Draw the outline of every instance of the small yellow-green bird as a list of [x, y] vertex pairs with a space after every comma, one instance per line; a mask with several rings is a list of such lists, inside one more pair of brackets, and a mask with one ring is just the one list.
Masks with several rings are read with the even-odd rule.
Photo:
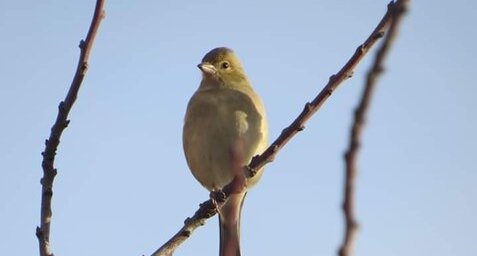
[[202, 73], [202, 80], [198, 89], [188, 103], [183, 131], [183, 147], [188, 165], [195, 178], [210, 191], [218, 191], [235, 179], [242, 182], [236, 193], [232, 193], [226, 202], [219, 210], [220, 238], [220, 256], [240, 256], [240, 216], [243, 203], [248, 188], [257, 183], [261, 176], [263, 169], [259, 171], [253, 178], [246, 180], [242, 168], [249, 163], [252, 157], [263, 152], [267, 145], [268, 130], [264, 107], [259, 97], [252, 88], [239, 59], [230, 48], [220, 47], [212, 50], [206, 54], [198, 66]]

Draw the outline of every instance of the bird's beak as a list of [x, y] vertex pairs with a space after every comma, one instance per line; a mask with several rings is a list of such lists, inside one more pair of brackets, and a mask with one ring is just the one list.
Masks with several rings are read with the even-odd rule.
[[199, 65], [198, 63], [198, 68], [205, 74], [214, 75], [217, 71], [215, 67], [211, 64], [207, 63], [200, 63]]

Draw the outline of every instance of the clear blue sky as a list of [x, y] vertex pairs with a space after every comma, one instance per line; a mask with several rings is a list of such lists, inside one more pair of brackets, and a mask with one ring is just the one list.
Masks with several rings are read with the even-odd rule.
[[[59, 173], [55, 181], [53, 205], [52, 248], [56, 255], [148, 255], [169, 238], [209, 195], [194, 179], [184, 161], [181, 138], [182, 123], [187, 101], [199, 84], [200, 74], [196, 66], [207, 51], [218, 46], [229, 46], [238, 53], [255, 88], [266, 104], [272, 140], [301, 111], [305, 102], [311, 100], [368, 35], [385, 12], [387, 1], [248, 1], [229, 3], [219, 1], [107, 1], [106, 18], [101, 26], [90, 60], [90, 67], [59, 148], [56, 165]], [[357, 214], [361, 227], [357, 240], [356, 255], [376, 256], [381, 255], [476, 255], [477, 205], [477, 167], [476, 160], [477, 130], [475, 21], [477, 2], [468, 0], [444, 1], [415, 0], [404, 22], [399, 38], [386, 64], [386, 72], [375, 95], [359, 160]], [[38, 247], [34, 231], [39, 222], [41, 162], [43, 143], [56, 116], [58, 102], [64, 97], [73, 75], [79, 53], [78, 42], [85, 36], [94, 6], [94, 0], [82, 1], [1, 1], [0, 6], [0, 118], [0, 161], [1, 165], [0, 194], [0, 251], [5, 255], [37, 255]], [[267, 168], [261, 183], [250, 192], [244, 206], [242, 225], [243, 255], [335, 255], [343, 233], [341, 209], [343, 173], [343, 157], [352, 116], [372, 54], [355, 71], [355, 76], [343, 85]], [[176, 255], [218, 255], [218, 223], [213, 217], [180, 247]]]

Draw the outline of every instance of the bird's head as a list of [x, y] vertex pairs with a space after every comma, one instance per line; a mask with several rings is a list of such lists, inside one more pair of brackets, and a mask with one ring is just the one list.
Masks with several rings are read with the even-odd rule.
[[198, 66], [201, 71], [203, 75], [203, 79], [207, 81], [216, 81], [223, 85], [239, 83], [243, 81], [247, 81], [247, 78], [244, 72], [242, 65], [240, 61], [236, 55], [231, 49], [224, 47], [220, 47], [214, 49], [209, 52], [203, 57], [202, 62]]

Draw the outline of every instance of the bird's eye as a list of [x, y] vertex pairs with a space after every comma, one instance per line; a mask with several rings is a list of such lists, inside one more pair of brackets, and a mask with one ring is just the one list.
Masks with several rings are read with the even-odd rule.
[[221, 64], [221, 68], [224, 69], [226, 69], [230, 67], [230, 64], [228, 62], [224, 62]]

